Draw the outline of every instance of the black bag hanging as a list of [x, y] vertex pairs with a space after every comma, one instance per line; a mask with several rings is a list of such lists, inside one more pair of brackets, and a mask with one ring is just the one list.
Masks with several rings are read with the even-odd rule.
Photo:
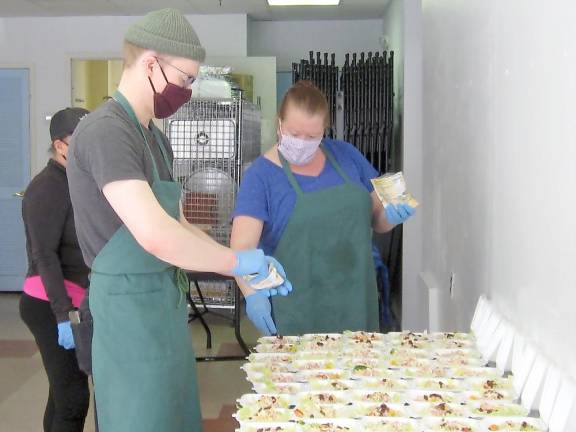
[[93, 321], [89, 306], [88, 289], [86, 295], [78, 310], [72, 311], [69, 314], [70, 321], [75, 344], [75, 351], [78, 363], [80, 369], [88, 375], [92, 375], [92, 362], [91, 355], [92, 349]]

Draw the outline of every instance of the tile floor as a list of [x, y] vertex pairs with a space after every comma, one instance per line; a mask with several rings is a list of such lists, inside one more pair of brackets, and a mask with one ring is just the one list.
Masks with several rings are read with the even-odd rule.
[[[41, 432], [42, 418], [48, 388], [46, 375], [42, 367], [41, 360], [31, 334], [20, 319], [18, 312], [18, 295], [0, 293], [0, 431], [21, 432]], [[198, 376], [204, 425], [204, 432], [225, 432], [234, 431], [236, 424], [231, 416], [235, 409], [235, 400], [242, 394], [250, 391], [250, 386], [240, 368], [242, 362], [236, 361], [226, 362], [198, 362]], [[195, 322], [190, 326], [192, 338], [197, 355], [229, 355], [241, 352], [235, 341], [233, 329], [228, 322], [221, 318], [209, 316], [209, 321], [213, 334], [213, 349], [209, 352], [205, 349], [206, 338], [200, 323]], [[243, 320], [242, 333], [247, 343], [252, 344], [256, 341], [256, 332], [249, 322]], [[84, 432], [94, 432], [92, 408]]]

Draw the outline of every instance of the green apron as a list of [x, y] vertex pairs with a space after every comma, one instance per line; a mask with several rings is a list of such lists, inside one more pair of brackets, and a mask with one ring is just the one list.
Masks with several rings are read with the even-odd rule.
[[[182, 290], [187, 289], [180, 270], [146, 252], [137, 242], [126, 227], [122, 226], [99, 253], [93, 263], [89, 299], [94, 321], [94, 332], [92, 345], [93, 371], [100, 432], [194, 432], [202, 430], [196, 379], [196, 365], [187, 324], [187, 309]], [[127, 100], [118, 91], [114, 97], [140, 129], [154, 166], [153, 193], [163, 208], [171, 217], [178, 219], [181, 188], [176, 182], [160, 180], [157, 166], [141, 126]], [[160, 132], [153, 126], [154, 133], [167, 165], [171, 171]]]
[[379, 322], [376, 278], [372, 253], [372, 200], [367, 190], [351, 181], [330, 152], [322, 145], [322, 150], [334, 168], [344, 180], [344, 184], [312, 192], [304, 193], [298, 184], [285, 159], [279, 154], [284, 171], [297, 196], [294, 210], [278, 245], [273, 255], [281, 262], [295, 289], [286, 297], [277, 296], [273, 298], [273, 311], [278, 333], [284, 335], [297, 335], [307, 333], [327, 333], [355, 330], [377, 331]]

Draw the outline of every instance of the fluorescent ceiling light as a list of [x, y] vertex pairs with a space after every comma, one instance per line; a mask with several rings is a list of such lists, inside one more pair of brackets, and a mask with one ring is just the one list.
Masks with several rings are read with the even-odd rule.
[[341, 0], [267, 0], [270, 6], [338, 6]]

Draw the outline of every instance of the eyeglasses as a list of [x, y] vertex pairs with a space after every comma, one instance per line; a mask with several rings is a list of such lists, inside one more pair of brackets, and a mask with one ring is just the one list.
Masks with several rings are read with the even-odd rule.
[[[190, 87], [195, 81], [197, 77], [188, 74], [177, 67], [166, 61], [162, 59], [156, 58], [159, 64], [161, 60], [165, 65], [167, 65], [173, 68], [178, 71], [186, 77], [183, 87], [186, 88]], [[162, 69], [160, 65], [161, 71]]]

